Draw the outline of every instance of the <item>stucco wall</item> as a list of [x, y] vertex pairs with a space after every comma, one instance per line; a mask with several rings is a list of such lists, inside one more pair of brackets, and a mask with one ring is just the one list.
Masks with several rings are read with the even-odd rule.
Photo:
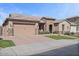
[[11, 26], [13, 26], [13, 22], [12, 21], [8, 21], [6, 24], [6, 25], [3, 26], [3, 36], [8, 36], [9, 34], [9, 29], [14, 27]]
[[70, 24], [68, 22], [64, 21], [60, 23], [59, 26], [59, 32], [62, 32], [63, 30], [62, 29], [62, 25], [64, 25], [64, 34], [65, 32], [69, 32], [70, 30]]
[[[35, 22], [31, 22], [27, 23], [28, 22], [21, 22], [23, 21], [19, 22], [21, 21], [16, 22], [12, 21], [8, 21], [6, 25], [3, 26], [3, 36], [12, 36], [12, 33], [8, 31], [8, 30], [13, 28], [14, 32], [13, 30], [13, 35], [16, 36], [21, 36], [32, 35], [39, 34], [35, 31], [39, 31], [36, 29], [35, 23], [36, 24]], [[37, 24], [38, 24], [38, 23], [37, 22]]]
[[59, 33], [59, 24], [55, 25], [54, 26], [54, 33]]
[[79, 34], [79, 24], [77, 27], [77, 31]]
[[8, 32], [8, 25], [9, 24], [3, 26], [3, 36], [7, 36], [8, 35], [7, 30]]
[[0, 27], [0, 36], [2, 36], [2, 31], [3, 31], [2, 27]]
[[50, 32], [49, 31], [49, 25], [52, 25], [52, 33], [54, 30], [54, 24], [53, 20], [44, 20], [46, 21], [45, 28], [46, 26], [46, 31]]

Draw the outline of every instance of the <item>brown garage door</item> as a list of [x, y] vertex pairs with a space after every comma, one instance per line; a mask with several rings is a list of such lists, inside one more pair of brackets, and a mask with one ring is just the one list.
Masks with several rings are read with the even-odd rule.
[[35, 34], [35, 25], [25, 25], [15, 24], [14, 27], [14, 35], [22, 36], [33, 35]]

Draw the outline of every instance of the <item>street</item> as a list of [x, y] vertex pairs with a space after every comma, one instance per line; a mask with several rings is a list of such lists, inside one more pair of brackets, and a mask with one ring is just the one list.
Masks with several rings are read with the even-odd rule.
[[57, 49], [53, 50], [52, 50], [38, 54], [32, 55], [35, 56], [79, 56], [79, 43], [77, 44], [76, 44], [69, 46]]

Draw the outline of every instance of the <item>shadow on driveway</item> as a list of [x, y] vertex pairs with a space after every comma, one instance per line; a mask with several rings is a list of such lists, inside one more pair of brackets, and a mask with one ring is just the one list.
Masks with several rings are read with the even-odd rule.
[[32, 55], [33, 56], [79, 56], [79, 43], [77, 44], [76, 44], [69, 46], [57, 49], [52, 50], [38, 54]]

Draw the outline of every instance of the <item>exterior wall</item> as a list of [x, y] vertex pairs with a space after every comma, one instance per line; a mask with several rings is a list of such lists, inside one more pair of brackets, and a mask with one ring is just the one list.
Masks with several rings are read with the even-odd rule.
[[49, 25], [52, 25], [52, 34], [54, 30], [54, 24], [53, 20], [44, 20], [46, 21], [45, 26], [46, 31], [50, 32], [49, 31]]
[[13, 22], [12, 21], [8, 21], [6, 25], [3, 26], [3, 36], [9, 36], [11, 34], [10, 29], [14, 28], [11, 26], [13, 26]]
[[34, 31], [35, 33], [33, 34], [38, 35], [39, 33], [39, 23], [35, 23], [34, 28], [35, 30]]
[[8, 32], [8, 25], [9, 24], [3, 26], [3, 36], [7, 36], [8, 35], [7, 30]]
[[79, 24], [77, 27], [77, 33], [79, 33]]
[[3, 31], [2, 27], [0, 27], [0, 36], [2, 36], [2, 31]]
[[14, 26], [12, 21], [9, 21], [8, 28], [8, 36], [14, 36]]
[[57, 24], [54, 24], [54, 33], [59, 33], [59, 24], [55, 25]]
[[[38, 23], [34, 22], [30, 22], [26, 21], [28, 22], [16, 21], [10, 21], [6, 22], [6, 23], [3, 27], [3, 36], [17, 36], [18, 35], [19, 36], [32, 35], [38, 34]], [[12, 30], [13, 30], [13, 31], [12, 32]]]
[[77, 33], [77, 26], [71, 26], [70, 32]]
[[[70, 24], [68, 22], [64, 21], [60, 23], [59, 24], [59, 32], [62, 33], [62, 30], [65, 34], [65, 32], [70, 32]], [[64, 31], [62, 29], [62, 25], [64, 25]]]

